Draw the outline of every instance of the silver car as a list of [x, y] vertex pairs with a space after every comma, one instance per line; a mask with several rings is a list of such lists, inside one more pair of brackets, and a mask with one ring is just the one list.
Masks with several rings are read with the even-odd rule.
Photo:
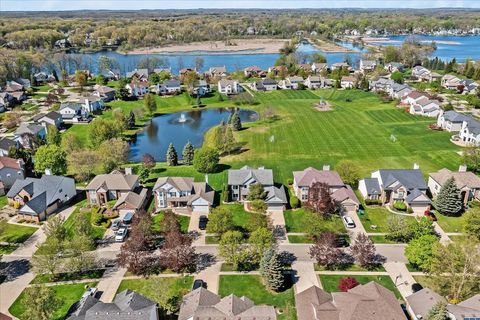
[[128, 233], [128, 228], [126, 227], [121, 227], [117, 232], [115, 236], [115, 241], [118, 242], [123, 242], [125, 239]]

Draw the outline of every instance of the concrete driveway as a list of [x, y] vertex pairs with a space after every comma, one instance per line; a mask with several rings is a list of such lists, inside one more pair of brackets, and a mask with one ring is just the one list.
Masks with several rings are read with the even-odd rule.
[[200, 230], [199, 227], [199, 220], [200, 216], [204, 215], [208, 216], [208, 214], [207, 213], [197, 212], [192, 212], [190, 216], [190, 220], [188, 228], [188, 232], [193, 234], [195, 235], [195, 239], [193, 241], [193, 245], [204, 245], [205, 243], [206, 230]]
[[362, 233], [366, 234], [366, 231], [363, 225], [360, 220], [356, 211], [347, 211], [342, 214], [342, 216], [347, 216], [352, 218], [355, 223], [355, 228], [346, 228], [349, 235], [352, 240], [360, 233]]

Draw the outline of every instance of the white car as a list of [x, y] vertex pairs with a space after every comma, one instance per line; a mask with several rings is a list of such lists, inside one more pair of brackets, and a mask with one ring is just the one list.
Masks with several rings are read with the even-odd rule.
[[129, 230], [125, 227], [121, 227], [117, 232], [115, 236], [115, 241], [118, 242], [123, 242], [127, 235], [128, 231]]
[[91, 287], [87, 289], [83, 295], [82, 298], [85, 298], [89, 296], [95, 297], [96, 293], [98, 289], [95, 287]]
[[355, 223], [352, 218], [348, 216], [344, 216], [343, 219], [344, 225], [345, 223], [346, 228], [354, 228], [356, 227]]

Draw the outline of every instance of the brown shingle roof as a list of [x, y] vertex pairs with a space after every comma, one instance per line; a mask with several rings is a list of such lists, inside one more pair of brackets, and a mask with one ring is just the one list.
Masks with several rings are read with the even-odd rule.
[[98, 175], [87, 185], [86, 190], [97, 190], [101, 188], [108, 190], [132, 190], [138, 180], [138, 175], [130, 175], [124, 174], [117, 172], [118, 173], [104, 174]]
[[0, 156], [0, 169], [4, 168], [4, 167], [16, 169], [21, 169], [22, 167], [19, 163], [17, 159], [15, 159], [8, 157], [4, 156]]
[[306, 186], [311, 186], [315, 182], [319, 182], [328, 184], [330, 186], [344, 186], [344, 184], [338, 173], [334, 171], [326, 170], [319, 170], [312, 167], [308, 167], [308, 168], [302, 171], [293, 171], [294, 178], [296, 182], [299, 187]]
[[445, 168], [438, 171], [439, 172], [429, 173], [430, 177], [438, 183], [443, 186], [446, 181], [450, 178], [453, 177], [455, 180], [457, 187], [461, 189], [465, 187], [471, 188], [478, 189], [480, 188], [480, 178], [472, 172], [453, 172]]

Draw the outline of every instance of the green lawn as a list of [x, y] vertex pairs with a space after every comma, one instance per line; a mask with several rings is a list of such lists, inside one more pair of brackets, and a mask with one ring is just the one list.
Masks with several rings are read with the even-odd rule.
[[[364, 268], [359, 265], [355, 264], [352, 264], [347, 266], [336, 269], [334, 270], [347, 271], [381, 271], [381, 272], [385, 271], [384, 267], [381, 265], [378, 266], [373, 269], [368, 269]], [[314, 267], [315, 271], [326, 271], [326, 269], [324, 267], [317, 264], [314, 264]]]
[[[190, 220], [190, 217], [181, 215], [176, 215], [177, 219], [180, 224], [180, 228], [182, 233], [187, 233]], [[153, 230], [158, 232], [162, 231], [160, 227], [160, 224], [163, 219], [164, 215], [164, 212], [159, 212], [153, 216], [153, 227], [152, 225]]]
[[370, 235], [369, 237], [374, 243], [381, 244], [394, 244], [401, 243], [403, 242], [398, 242], [393, 240], [387, 239], [385, 235]]
[[277, 318], [281, 320], [296, 319], [296, 315], [294, 295], [293, 287], [279, 293], [268, 291], [262, 283], [260, 276], [248, 275], [222, 275], [220, 277], [219, 294], [223, 297], [232, 294], [239, 296], [246, 296], [257, 304], [263, 304], [272, 305], [281, 310], [284, 312]]
[[0, 208], [2, 208], [7, 205], [8, 201], [7, 197], [6, 196], [5, 194], [4, 196], [0, 196]]
[[288, 239], [290, 243], [314, 243], [314, 240], [310, 237], [306, 235], [287, 235]]
[[437, 211], [435, 211], [435, 216], [437, 217], [437, 221], [441, 228], [446, 232], [462, 232], [463, 230], [463, 216], [456, 217], [454, 216], [447, 216], [443, 215]]
[[[55, 293], [59, 300], [56, 310], [54, 314], [51, 318], [51, 320], [57, 320], [64, 319], [69, 309], [73, 304], [79, 300], [85, 291], [85, 285], [92, 287], [96, 286], [95, 282], [91, 283], [72, 284], [60, 285], [56, 285], [52, 287], [54, 289]], [[9, 309], [9, 312], [16, 317], [22, 320], [30, 320], [22, 316], [26, 309], [26, 307], [23, 300], [24, 300], [25, 291], [30, 290], [35, 290], [34, 286], [25, 289], [16, 300]]]
[[386, 288], [394, 292], [396, 297], [399, 299], [403, 299], [400, 293], [389, 276], [388, 275], [384, 276], [364, 275], [320, 275], [319, 277], [324, 290], [328, 292], [339, 292], [338, 286], [338, 282], [342, 279], [347, 277], [351, 277], [356, 279], [360, 284], [365, 284], [371, 281], [375, 281]]
[[181, 277], [170, 277], [164, 278], [152, 276], [152, 277], [147, 278], [124, 280], [120, 283], [117, 293], [121, 292], [127, 289], [135, 291], [161, 304], [166, 302], [170, 295], [176, 295], [181, 299], [185, 294], [189, 292], [193, 283], [193, 277], [189, 276]]
[[[302, 208], [295, 210], [288, 210], [284, 212], [284, 216], [287, 230], [287, 232], [297, 233], [301, 233], [305, 232], [305, 226], [307, 222], [305, 216], [306, 209]], [[323, 221], [325, 227], [325, 231], [331, 231], [339, 233], [345, 233], [345, 228], [339, 216], [334, 215], [330, 218]]]
[[[67, 281], [81, 280], [86, 279], [98, 279], [102, 277], [106, 269], [99, 269], [97, 270], [93, 270], [87, 271], [80, 273], [58, 273], [54, 282]], [[39, 284], [52, 282], [50, 279], [50, 274], [40, 274], [35, 276], [35, 277], [31, 282], [31, 284]]]
[[[0, 242], [21, 243], [25, 242], [30, 236], [38, 230], [38, 228], [30, 226], [22, 226], [13, 224], [9, 224], [6, 220], [0, 220], [0, 231], [1, 229], [0, 238]], [[7, 254], [13, 252], [16, 248], [15, 246], [11, 246], [5, 247], [1, 246], [0, 249], [0, 254]]]
[[[373, 233], [378, 232], [382, 233], [383, 232], [387, 232], [388, 218], [394, 214], [389, 211], [385, 207], [379, 206], [364, 206], [365, 212], [362, 216], [359, 213], [359, 217], [366, 231]], [[406, 219], [411, 217], [405, 216], [404, 216]], [[377, 227], [371, 227], [375, 225]]]

